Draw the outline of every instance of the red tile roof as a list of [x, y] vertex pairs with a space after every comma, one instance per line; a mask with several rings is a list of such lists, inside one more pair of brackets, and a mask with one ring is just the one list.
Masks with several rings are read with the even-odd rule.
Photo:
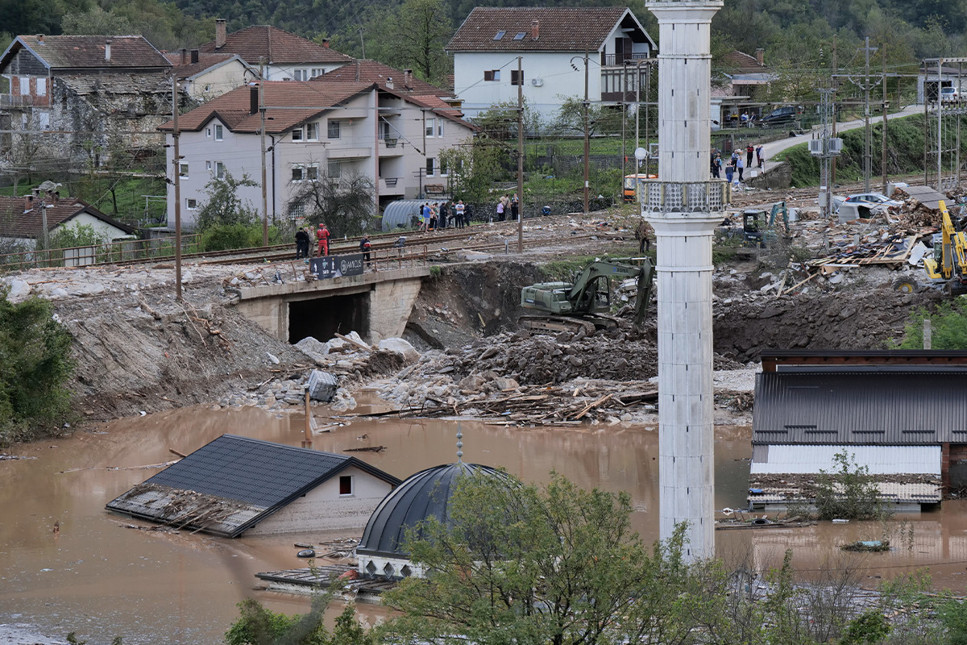
[[[374, 88], [373, 83], [323, 83], [291, 81], [267, 81], [264, 87], [264, 100], [266, 107], [266, 133], [281, 134], [309, 119], [341, 105], [360, 93]], [[257, 91], [256, 84], [235, 89], [179, 117], [179, 129], [183, 131], [199, 131], [216, 115], [234, 132], [258, 133], [261, 122], [260, 114], [251, 112], [252, 91]], [[174, 123], [170, 120], [158, 129], [165, 131], [171, 131]]]
[[407, 83], [404, 71], [373, 60], [357, 59], [347, 65], [315, 78], [310, 82], [344, 81], [376, 83], [382, 88], [386, 88], [387, 80], [391, 78], [393, 82], [393, 89], [400, 92], [409, 91], [420, 94], [440, 96], [451, 96], [452, 92], [437, 87], [417, 78], [411, 74]]
[[[42, 236], [43, 230], [40, 198], [34, 198], [31, 209], [26, 211], [26, 197], [0, 196], [0, 235], [6, 237], [38, 239]], [[131, 234], [135, 233], [136, 229], [111, 218], [95, 208], [76, 198], [63, 198], [52, 204], [49, 199], [46, 215], [48, 233], [81, 213], [86, 213]]]
[[[563, 8], [515, 7], [510, 8], [490, 7], [475, 7], [444, 49], [450, 52], [481, 51], [597, 51], [615, 26], [628, 10], [624, 7], [569, 7]], [[532, 38], [532, 25], [534, 20], [538, 20], [538, 38]], [[498, 41], [494, 37], [501, 31], [505, 32]], [[519, 32], [525, 34], [521, 39], [514, 39]]]
[[760, 73], [769, 70], [766, 66], [760, 65], [756, 57], [737, 50], [734, 50], [722, 56], [722, 64], [726, 67], [731, 68], [739, 72], [752, 73]]
[[227, 35], [225, 45], [216, 49], [214, 41], [201, 45], [200, 51], [207, 52], [235, 53], [252, 66], [258, 66], [260, 57], [264, 57], [267, 64], [349, 63], [352, 58], [330, 48], [319, 45], [311, 41], [274, 27], [264, 25], [249, 27]]
[[[170, 68], [171, 64], [162, 54], [141, 35], [118, 36], [114, 35], [58, 35], [54, 36], [34, 35], [19, 35], [7, 50], [6, 54], [0, 61], [0, 67], [6, 65], [8, 59], [22, 47], [31, 51], [52, 69], [75, 68], [105, 68], [122, 70], [128, 68]], [[111, 41], [111, 60], [105, 60], [105, 48], [107, 40]]]

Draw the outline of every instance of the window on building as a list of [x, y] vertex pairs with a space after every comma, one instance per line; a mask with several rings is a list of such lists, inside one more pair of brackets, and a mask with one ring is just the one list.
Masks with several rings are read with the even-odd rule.
[[305, 129], [305, 136], [306, 140], [315, 141], [319, 139], [318, 132], [318, 123], [312, 122], [306, 124]]
[[291, 135], [292, 141], [299, 141], [303, 140], [303, 127], [298, 127], [293, 129]]
[[206, 137], [210, 138], [212, 135], [212, 130], [210, 127], [206, 129]]
[[517, 32], [515, 36], [514, 35], [514, 40], [523, 40], [526, 34], [526, 32]]
[[493, 40], [497, 41], [501, 40], [504, 35], [506, 34], [506, 30], [501, 30], [496, 33]]
[[313, 78], [324, 75], [326, 69], [322, 68], [312, 68], [311, 73], [311, 77]]
[[291, 169], [291, 182], [302, 182], [305, 178], [305, 170], [304, 166], [300, 165], [293, 165]]
[[36, 85], [36, 92], [37, 96], [46, 96], [47, 92], [47, 78], [37, 78]]
[[484, 70], [484, 81], [500, 81], [500, 70]]
[[430, 177], [434, 176], [435, 164], [435, 158], [426, 158], [426, 177]]
[[185, 178], [189, 177], [189, 164], [185, 162], [179, 162], [179, 176]]
[[444, 118], [437, 118], [437, 137], [443, 137], [444, 133]]
[[26, 96], [30, 95], [30, 77], [22, 77], [19, 79], [20, 83], [20, 93], [22, 96]]
[[299, 81], [305, 81], [309, 80], [309, 70], [305, 69], [294, 69], [294, 80]]
[[524, 75], [523, 70], [511, 70], [511, 85], [523, 85]]
[[433, 137], [435, 134], [435, 118], [425, 118], [425, 136], [429, 137]]
[[189, 210], [196, 210], [198, 207], [197, 200], [193, 198], [186, 198], [186, 208]]
[[217, 179], [224, 179], [226, 175], [226, 171], [224, 163], [217, 160], [214, 164], [214, 174]]
[[319, 176], [319, 169], [318, 164], [309, 164], [305, 166], [305, 179], [308, 181], [314, 181], [318, 180]]
[[327, 123], [327, 138], [332, 139], [339, 139], [341, 127], [340, 126], [340, 121], [330, 119]]
[[224, 129], [222, 125], [217, 124], [214, 126], [215, 140], [218, 141], [222, 141], [224, 134]]
[[328, 176], [329, 178], [338, 179], [341, 177], [341, 165], [339, 161], [330, 160], [328, 163], [327, 170]]
[[448, 176], [448, 168], [445, 161], [442, 157], [439, 162], [439, 172], [440, 176]]
[[352, 483], [352, 475], [343, 475], [339, 477], [339, 494], [342, 496], [351, 495], [353, 494]]

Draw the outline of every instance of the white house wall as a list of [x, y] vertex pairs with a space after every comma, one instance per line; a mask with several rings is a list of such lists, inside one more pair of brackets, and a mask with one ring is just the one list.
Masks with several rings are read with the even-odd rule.
[[87, 213], [80, 213], [57, 227], [54, 232], [64, 229], [80, 226], [84, 226], [91, 227], [96, 235], [101, 239], [111, 241], [123, 238], [128, 238], [133, 237], [129, 233]]
[[313, 69], [323, 69], [325, 74], [345, 65], [347, 63], [290, 63], [288, 64], [279, 64], [267, 65], [265, 68], [265, 80], [272, 81], [295, 80], [296, 70], [308, 70], [310, 74]]
[[835, 454], [845, 452], [852, 462], [868, 468], [870, 474], [923, 474], [941, 476], [941, 449], [939, 445], [927, 446], [822, 445], [759, 445], [754, 448], [754, 455], [750, 470], [751, 474], [816, 474], [821, 470], [831, 473], [840, 471], [834, 460]]
[[[555, 119], [565, 97], [584, 98], [584, 53], [565, 52], [526, 52], [521, 55], [524, 79], [523, 94], [529, 107], [539, 112], [546, 121]], [[510, 53], [469, 53], [459, 52], [454, 54], [455, 94], [463, 100], [462, 109], [467, 117], [472, 117], [499, 102], [517, 102], [517, 86], [511, 84], [511, 71], [518, 69], [517, 57]], [[599, 51], [590, 51], [589, 56], [588, 87], [589, 100], [593, 102], [601, 101], [601, 55]], [[500, 81], [484, 81], [484, 70], [496, 70], [500, 71]]]
[[[364, 528], [371, 514], [379, 503], [391, 490], [390, 484], [354, 467], [349, 467], [317, 487], [304, 496], [293, 501], [252, 528], [245, 531], [244, 535], [274, 534], [292, 532], [359, 529]], [[339, 495], [339, 478], [347, 475], [353, 478], [353, 493], [349, 495]]]
[[213, 99], [243, 85], [252, 78], [245, 65], [238, 59], [232, 59], [223, 64], [201, 72], [188, 80], [186, 91], [195, 100], [203, 102]]

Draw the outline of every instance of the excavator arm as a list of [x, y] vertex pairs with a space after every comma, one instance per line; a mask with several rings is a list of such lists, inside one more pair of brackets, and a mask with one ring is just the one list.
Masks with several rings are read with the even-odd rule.
[[[648, 276], [647, 282], [648, 296], [650, 291], [652, 269], [650, 259], [646, 258], [644, 263], [640, 266], [635, 266], [609, 261], [598, 261], [591, 264], [580, 273], [568, 293], [567, 298], [572, 304], [572, 311], [577, 314], [588, 314], [596, 311], [598, 293], [609, 294], [608, 282], [612, 277], [621, 279], [634, 278], [639, 278], [639, 296], [641, 296], [641, 277], [647, 270]], [[603, 289], [599, 285], [600, 280], [605, 282]]]
[[934, 258], [925, 258], [924, 267], [929, 277], [936, 280], [950, 280], [956, 277], [961, 284], [967, 282], [967, 237], [964, 232], [956, 232], [944, 200], [940, 200], [939, 206], [942, 216], [941, 236], [939, 249], [935, 244]]

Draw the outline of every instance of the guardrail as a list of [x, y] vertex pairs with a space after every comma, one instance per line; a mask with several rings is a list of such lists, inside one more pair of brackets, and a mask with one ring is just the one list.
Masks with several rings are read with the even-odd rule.
[[[79, 267], [100, 264], [122, 263], [173, 258], [175, 254], [174, 237], [164, 237], [149, 239], [127, 240], [66, 248], [23, 250], [0, 255], [0, 272], [22, 270], [41, 267]], [[201, 252], [199, 235], [184, 235], [182, 239], [182, 254]]]

